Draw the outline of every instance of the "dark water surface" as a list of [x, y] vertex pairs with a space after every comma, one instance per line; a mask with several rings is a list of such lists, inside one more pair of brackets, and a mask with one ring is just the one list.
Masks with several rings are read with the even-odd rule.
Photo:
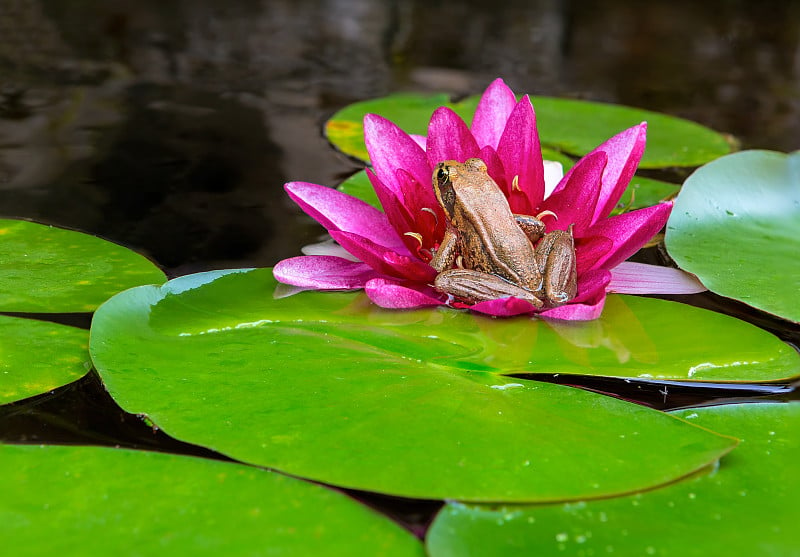
[[319, 132], [323, 121], [344, 104], [401, 90], [449, 91], [457, 95], [480, 93], [493, 78], [501, 75], [515, 91], [624, 103], [683, 116], [736, 136], [744, 146], [788, 151], [800, 147], [800, 2], [742, 2], [534, 1], [494, 3], [474, 1], [377, 2], [369, 0], [231, 2], [138, 0], [125, 2], [13, 0], [0, 8], [0, 214], [37, 219], [102, 235], [150, 255], [172, 274], [223, 267], [267, 266], [294, 254], [321, 231], [288, 200], [281, 187], [286, 180], [301, 180], [333, 185], [360, 166], [332, 149]]
[[[403, 90], [446, 91], [461, 95], [480, 93], [493, 78], [501, 76], [515, 91], [622, 103], [686, 117], [735, 136], [743, 147], [790, 151], [800, 147], [800, 2], [678, 1], [648, 3], [632, 0], [559, 2], [544, 0], [520, 2], [453, 1], [291, 0], [188, 1], [13, 0], [0, 3], [0, 213], [76, 228], [111, 239], [150, 256], [172, 276], [222, 267], [270, 266], [315, 240], [322, 230], [287, 199], [281, 186], [288, 179], [334, 185], [361, 166], [332, 149], [320, 133], [324, 120], [347, 103]], [[100, 443], [208, 455], [208, 451], [174, 441], [117, 408], [93, 373], [49, 395], [0, 407], [0, 439], [13, 442]], [[625, 393], [655, 407], [673, 407], [717, 397], [786, 396], [783, 386], [754, 386], [747, 392], [711, 392], [691, 400], [679, 398], [680, 384], [661, 400], [663, 386], [641, 383]], [[800, 328], [708, 294], [687, 301], [747, 319], [799, 345]], [[370, 500], [412, 524], [422, 524], [437, 505], [405, 506], [396, 501]], [[592, 384], [594, 390], [619, 392], [619, 385]]]

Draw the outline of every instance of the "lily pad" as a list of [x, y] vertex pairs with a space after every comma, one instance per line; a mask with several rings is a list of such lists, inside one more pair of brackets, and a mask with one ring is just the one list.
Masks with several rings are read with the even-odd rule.
[[362, 293], [305, 293], [289, 298], [272, 300], [274, 284], [268, 269], [205, 273], [174, 280], [161, 287], [139, 287], [116, 296], [98, 309], [93, 322], [90, 349], [93, 361], [111, 395], [129, 412], [144, 413], [171, 436], [212, 448], [241, 461], [272, 467], [295, 475], [342, 486], [410, 497], [490, 501], [548, 501], [604, 496], [656, 486], [695, 471], [731, 449], [735, 441], [695, 427], [660, 412], [579, 389], [498, 376], [495, 359], [510, 361], [496, 347], [545, 331], [530, 320], [494, 320], [448, 310], [393, 312], [370, 307]]
[[682, 411], [676, 414], [693, 423], [742, 438], [741, 446], [733, 453], [723, 458], [719, 465], [693, 477], [653, 491], [614, 499], [542, 506], [493, 506], [450, 503], [438, 515], [428, 534], [427, 545], [431, 557], [466, 556], [515, 556], [654, 555], [687, 557], [714, 555], [796, 555], [800, 546], [800, 534], [796, 526], [800, 520], [800, 487], [796, 475], [796, 464], [800, 458], [800, 442], [796, 433], [800, 427], [800, 404], [773, 404], [723, 405]]
[[[458, 369], [498, 374], [555, 373], [666, 380], [726, 382], [759, 382], [781, 380], [800, 375], [800, 355], [776, 337], [748, 323], [715, 312], [663, 300], [631, 296], [609, 295], [601, 319], [586, 322], [552, 321], [533, 319], [493, 319], [447, 308], [406, 311], [384, 310], [371, 304], [362, 293], [305, 292], [289, 298], [274, 300], [272, 294], [275, 283], [268, 269], [240, 272], [195, 291], [191, 286], [203, 283], [218, 275], [198, 274], [171, 281], [168, 287], [137, 292], [140, 297], [149, 291], [158, 299], [150, 318], [160, 332], [168, 336], [195, 335], [220, 328], [235, 329], [269, 320], [292, 327], [309, 327], [390, 353], [400, 358], [445, 365]], [[116, 311], [131, 311], [115, 298]], [[98, 335], [98, 319], [106, 314], [95, 317], [93, 335]], [[168, 296], [180, 287], [181, 297]], [[139, 298], [133, 307], [146, 301]]]
[[0, 362], [0, 405], [46, 392], [74, 381], [85, 375], [90, 367], [88, 348], [88, 331], [72, 327], [41, 321], [4, 316], [0, 316], [1, 357]]
[[[542, 145], [576, 156], [583, 156], [612, 136], [643, 121], [648, 121], [648, 143], [640, 168], [652, 168], [697, 166], [731, 152], [731, 146], [723, 135], [691, 121], [650, 111], [618, 105], [567, 99], [532, 96]], [[426, 135], [430, 115], [438, 106], [449, 106], [470, 123], [479, 97], [473, 96], [456, 103], [450, 102], [446, 95], [440, 94], [428, 96], [403, 93], [360, 102], [347, 106], [332, 116], [325, 126], [325, 132], [329, 140], [344, 153], [368, 162], [368, 156], [364, 143], [362, 121], [365, 114], [375, 113], [390, 119], [408, 133]]]
[[759, 309], [800, 323], [800, 190], [800, 152], [788, 154], [766, 151], [745, 151], [722, 158], [699, 169], [687, 179], [678, 197], [667, 225], [666, 244], [669, 253], [682, 268], [697, 275], [706, 287], [719, 294], [739, 300]]
[[694, 122], [660, 113], [619, 105], [568, 99], [538, 97], [531, 97], [536, 113], [542, 143], [574, 155], [584, 155], [617, 133], [644, 121], [648, 122], [647, 146], [639, 168], [689, 167], [701, 165], [731, 152], [731, 145], [723, 135]]
[[238, 464], [172, 455], [96, 447], [18, 446], [0, 444], [0, 536], [13, 555], [265, 555], [302, 555], [343, 556], [347, 555], [418, 556], [425, 554], [420, 542], [397, 525], [339, 493], [295, 479]]
[[90, 312], [112, 295], [128, 288], [144, 284], [162, 284], [166, 279], [162, 271], [146, 258], [126, 248], [87, 234], [22, 220], [0, 219], [0, 243], [4, 257], [0, 261], [0, 310], [7, 312]]

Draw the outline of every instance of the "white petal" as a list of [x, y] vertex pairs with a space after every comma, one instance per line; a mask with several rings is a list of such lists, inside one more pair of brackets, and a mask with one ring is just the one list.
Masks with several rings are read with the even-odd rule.
[[304, 291], [311, 290], [311, 288], [302, 287], [298, 286], [290, 285], [282, 283], [277, 283], [275, 288], [273, 292], [273, 299], [280, 299], [292, 296], [296, 294]]
[[359, 262], [360, 260], [351, 254], [340, 245], [336, 243], [333, 239], [330, 238], [318, 243], [303, 246], [300, 251], [305, 255], [323, 255], [340, 257], [355, 262]]
[[564, 176], [563, 167], [560, 162], [554, 161], [544, 160], [544, 179], [545, 185], [544, 198], [549, 197]]
[[626, 261], [620, 264], [611, 270], [612, 278], [607, 288], [607, 292], [635, 294], [689, 294], [703, 292], [707, 289], [696, 277], [679, 269]]
[[410, 136], [423, 150], [426, 149], [427, 137], [425, 136], [414, 134], [410, 134]]

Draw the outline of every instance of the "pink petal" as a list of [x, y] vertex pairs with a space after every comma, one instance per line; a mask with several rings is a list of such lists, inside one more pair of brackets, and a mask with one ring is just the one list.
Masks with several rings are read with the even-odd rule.
[[576, 265], [579, 276], [583, 273], [598, 267], [597, 262], [613, 249], [614, 244], [610, 239], [599, 235], [595, 235], [587, 238], [576, 238]]
[[[421, 245], [416, 246], [416, 251], [411, 250], [419, 256], [421, 250], [431, 252], [438, 244], [440, 239], [443, 237], [447, 221], [440, 207], [436, 207], [433, 212], [426, 210], [417, 211], [415, 221], [415, 231], [419, 233], [422, 237]], [[416, 242], [416, 238], [409, 238], [412, 245]]]
[[579, 276], [578, 283], [578, 291], [576, 297], [569, 303], [586, 303], [595, 304], [600, 298], [604, 296], [612, 276], [609, 271], [602, 269], [597, 269], [586, 272]]
[[[367, 169], [367, 175], [385, 211], [387, 217], [393, 227], [400, 236], [406, 247], [413, 254], [418, 254], [421, 249], [432, 250], [435, 246], [435, 242], [443, 236], [446, 223], [445, 216], [428, 187], [428, 193], [432, 199], [420, 192], [420, 186], [415, 189], [410, 185], [416, 183], [413, 178], [402, 170], [397, 171], [398, 175], [404, 175], [397, 180], [407, 182], [410, 186], [405, 188], [406, 198], [397, 198], [395, 193], [384, 185], [374, 173]], [[407, 231], [421, 235], [421, 243], [414, 237], [406, 235]]]
[[[505, 175], [505, 170], [502, 162], [494, 149], [489, 146], [484, 146], [479, 152], [477, 156], [487, 165], [487, 172], [492, 179], [498, 184], [507, 198], [511, 192], [511, 184]], [[512, 211], [514, 209], [512, 204]]]
[[615, 267], [637, 251], [662, 229], [668, 218], [672, 207], [672, 202], [659, 204], [614, 216], [600, 221], [586, 231], [586, 235], [600, 235], [612, 240], [613, 246], [594, 266], [602, 266], [609, 269]]
[[427, 161], [432, 170], [438, 163], [447, 160], [454, 160], [461, 162], [477, 155], [479, 150], [472, 133], [461, 118], [448, 107], [439, 107], [434, 111], [429, 124], [427, 142]]
[[393, 250], [365, 238], [352, 233], [341, 231], [330, 231], [331, 236], [348, 251], [375, 270], [385, 275], [421, 281], [433, 280], [436, 274], [435, 270], [427, 264], [409, 254], [400, 254]]
[[587, 321], [596, 319], [601, 316], [605, 301], [605, 296], [591, 304], [573, 303], [546, 310], [538, 315], [546, 319], [553, 319], [577, 321]]
[[403, 242], [384, 214], [379, 210], [358, 199], [328, 187], [302, 182], [292, 182], [284, 185], [288, 194], [304, 211], [330, 231], [337, 230], [352, 232], [393, 249], [409, 253]]
[[574, 233], [581, 236], [584, 230], [591, 224], [600, 189], [600, 181], [608, 158], [604, 152], [598, 152], [580, 159], [573, 168], [569, 170], [564, 179], [564, 185], [543, 202], [542, 208], [553, 211], [558, 217], [557, 228], [564, 230], [571, 224], [575, 225]]
[[532, 313], [538, 309], [527, 301], [512, 297], [508, 297], [479, 302], [469, 307], [470, 310], [488, 315], [499, 317], [508, 317]]
[[635, 294], [690, 294], [702, 292], [707, 290], [695, 276], [675, 268], [652, 265], [641, 263], [624, 261], [611, 270], [612, 278], [607, 288], [608, 292]]
[[[394, 230], [399, 234], [415, 231], [413, 224], [413, 219], [403, 200], [396, 191], [386, 186], [374, 173], [371, 169], [366, 169], [366, 173], [381, 204], [384, 209], [384, 213]], [[408, 246], [407, 242], [404, 243]]]
[[375, 278], [367, 282], [365, 292], [372, 302], [381, 307], [392, 309], [410, 309], [419, 307], [443, 305], [443, 301], [435, 297], [436, 293], [431, 287], [418, 290], [404, 286], [397, 282], [381, 278]]
[[[434, 194], [432, 184], [432, 180], [430, 176], [427, 182], [421, 184], [409, 174], [402, 169], [397, 170], [398, 182], [404, 183], [403, 190], [403, 203], [410, 216], [415, 216], [414, 221], [419, 222], [418, 216], [422, 212], [428, 212], [432, 210], [436, 215], [434, 221], [436, 230], [432, 237], [439, 239], [444, 233], [446, 219], [443, 212]], [[422, 229], [416, 229], [415, 231], [422, 233], [427, 243], [430, 239], [428, 237], [429, 231]]]
[[380, 275], [369, 266], [360, 262], [353, 262], [336, 256], [299, 256], [279, 261], [273, 269], [273, 276], [280, 282], [306, 288], [321, 290], [345, 290], [363, 288], [367, 281]]
[[383, 260], [396, 269], [402, 269], [403, 276], [413, 281], [426, 282], [433, 282], [437, 273], [431, 266], [419, 259], [412, 256], [401, 255], [391, 251], [387, 251], [384, 255]]
[[489, 146], [496, 149], [505, 128], [509, 117], [517, 103], [516, 97], [511, 89], [504, 83], [502, 79], [498, 78], [491, 83], [482, 96], [477, 106], [473, 119], [471, 129], [479, 148]]
[[389, 120], [374, 114], [367, 114], [363, 121], [366, 147], [375, 172], [382, 182], [402, 198], [403, 184], [397, 182], [397, 169], [403, 169], [421, 184], [428, 184], [431, 179], [431, 169], [428, 164], [425, 152], [414, 139]]
[[530, 99], [526, 95], [513, 109], [497, 147], [497, 152], [504, 164], [507, 180], [511, 181], [518, 176], [518, 186], [527, 201], [528, 207], [519, 207], [528, 214], [541, 204], [544, 194], [544, 173], [542, 156], [535, 115]]
[[624, 192], [633, 176], [645, 150], [647, 123], [643, 122], [637, 126], [630, 128], [611, 138], [596, 148], [592, 152], [605, 151], [608, 156], [608, 161], [603, 175], [602, 188], [594, 215], [594, 222], [609, 215]]

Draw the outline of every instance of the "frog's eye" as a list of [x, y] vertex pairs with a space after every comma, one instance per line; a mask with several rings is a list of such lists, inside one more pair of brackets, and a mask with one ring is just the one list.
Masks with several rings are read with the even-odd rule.
[[449, 176], [448, 172], [444, 167], [440, 167], [437, 171], [437, 179], [439, 182], [443, 182], [447, 180]]

